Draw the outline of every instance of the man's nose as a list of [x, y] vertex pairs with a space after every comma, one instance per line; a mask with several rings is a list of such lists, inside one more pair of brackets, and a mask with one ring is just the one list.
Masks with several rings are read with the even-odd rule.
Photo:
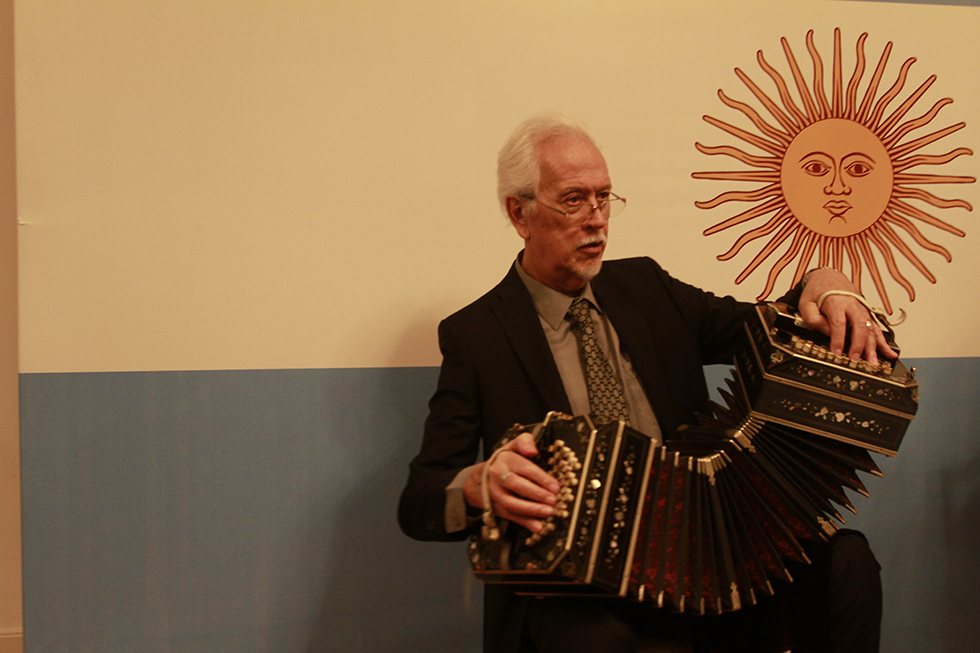
[[583, 221], [583, 225], [593, 228], [601, 228], [608, 224], [609, 219], [606, 215], [604, 210], [600, 206], [590, 204], [586, 208], [587, 214]]

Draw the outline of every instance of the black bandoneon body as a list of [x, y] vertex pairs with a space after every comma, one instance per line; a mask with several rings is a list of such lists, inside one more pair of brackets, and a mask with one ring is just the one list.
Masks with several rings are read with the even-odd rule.
[[726, 405], [713, 404], [713, 414], [702, 416], [697, 424], [684, 426], [661, 447], [620, 421], [597, 425], [591, 417], [550, 413], [542, 423], [511, 428], [500, 446], [527, 430], [535, 436], [540, 454], [537, 463], [561, 481], [562, 494], [541, 535], [502, 520], [498, 533], [486, 528], [471, 539], [467, 552], [475, 575], [485, 582], [511, 584], [517, 592], [538, 595], [582, 595], [627, 597], [670, 609], [703, 614], [737, 610], [774, 591], [772, 580], [792, 581], [785, 561], [809, 562], [800, 541], [829, 539], [844, 521], [838, 509], [854, 510], [845, 490], [868, 494], [857, 472], [881, 475], [869, 452], [895, 455], [917, 407], [918, 382], [898, 359], [875, 368], [829, 354], [825, 337], [806, 328], [787, 306], [760, 306], [746, 327], [746, 339], [737, 356], [735, 374], [720, 391]]

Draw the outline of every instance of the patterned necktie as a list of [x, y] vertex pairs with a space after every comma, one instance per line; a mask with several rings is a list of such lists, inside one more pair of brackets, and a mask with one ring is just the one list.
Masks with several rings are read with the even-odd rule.
[[580, 349], [586, 368], [586, 381], [591, 411], [601, 423], [619, 419], [628, 423], [628, 413], [622, 385], [615, 375], [609, 362], [595, 338], [595, 331], [588, 300], [579, 297], [572, 304], [568, 313], [578, 328]]

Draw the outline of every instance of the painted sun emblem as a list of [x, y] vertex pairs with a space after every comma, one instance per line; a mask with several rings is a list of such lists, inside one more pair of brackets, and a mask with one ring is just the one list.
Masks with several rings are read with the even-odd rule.
[[920, 229], [923, 224], [963, 238], [965, 232], [920, 208], [924, 204], [941, 209], [973, 207], [963, 199], [943, 199], [916, 186], [928, 184], [972, 183], [976, 178], [909, 172], [918, 166], [944, 164], [973, 151], [960, 147], [942, 154], [926, 154], [919, 150], [965, 127], [962, 122], [919, 136], [912, 134], [932, 122], [951, 98], [942, 99], [919, 117], [905, 118], [936, 78], [931, 76], [886, 115], [886, 107], [901, 94], [915, 58], [906, 60], [891, 88], [877, 96], [892, 45], [888, 42], [859, 103], [858, 88], [865, 70], [864, 45], [867, 33], [858, 38], [856, 66], [844, 92], [840, 29], [835, 30], [831, 99], [826, 96], [823, 64], [809, 31], [805, 40], [813, 63], [813, 83], [810, 89], [785, 38], [780, 40], [803, 108], [798, 105], [783, 77], [758, 53], [758, 63], [775, 84], [782, 107], [764, 93], [742, 70], [735, 68], [735, 73], [778, 124], [772, 124], [747, 104], [730, 99], [719, 89], [722, 103], [744, 114], [759, 131], [752, 133], [706, 115], [707, 122], [765, 153], [760, 156], [732, 147], [695, 145], [702, 154], [730, 156], [756, 170], [693, 173], [694, 178], [764, 184], [751, 191], [728, 191], [709, 201], [695, 203], [698, 208], [711, 209], [730, 201], [755, 203], [751, 208], [704, 230], [705, 237], [757, 220], [766, 221], [741, 235], [728, 251], [718, 256], [718, 260], [731, 260], [753, 241], [769, 238], [735, 280], [740, 283], [775, 255], [760, 301], [772, 294], [779, 273], [798, 258], [793, 283], [798, 282], [809, 267], [830, 266], [842, 271], [847, 259], [851, 279], [860, 290], [865, 267], [888, 313], [893, 313], [880, 266], [881, 261], [893, 279], [907, 291], [910, 302], [915, 298], [914, 288], [899, 269], [894, 252], [898, 252], [932, 284], [937, 280], [912, 249], [912, 243], [952, 261], [949, 250], [929, 240]]

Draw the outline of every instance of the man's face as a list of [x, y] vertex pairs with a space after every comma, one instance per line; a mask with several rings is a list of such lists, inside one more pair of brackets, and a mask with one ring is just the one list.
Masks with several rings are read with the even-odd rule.
[[604, 158], [594, 144], [582, 136], [563, 136], [548, 140], [539, 147], [540, 179], [536, 200], [521, 207], [515, 198], [508, 198], [508, 211], [512, 222], [526, 244], [522, 264], [529, 276], [554, 289], [568, 293], [577, 293], [599, 272], [607, 238], [608, 220], [600, 211], [583, 210], [581, 215], [572, 217], [564, 216], [546, 206], [564, 210], [579, 197], [592, 206], [612, 188]]

